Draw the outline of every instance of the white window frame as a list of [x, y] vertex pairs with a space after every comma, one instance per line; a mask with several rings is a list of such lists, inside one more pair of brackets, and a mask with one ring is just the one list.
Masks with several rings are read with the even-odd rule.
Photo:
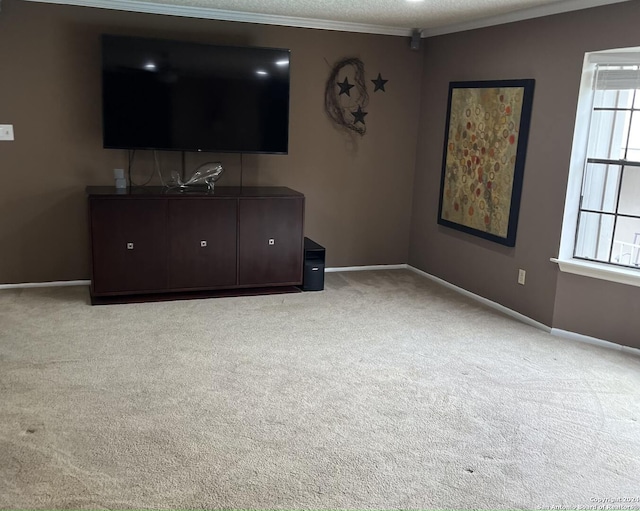
[[594, 91], [592, 86], [597, 64], [640, 64], [640, 47], [636, 47], [585, 53], [576, 116], [563, 221], [559, 254], [557, 258], [551, 258], [551, 261], [557, 263], [561, 271], [640, 287], [640, 269], [614, 266], [610, 264], [574, 258], [574, 252], [584, 171], [592, 109]]

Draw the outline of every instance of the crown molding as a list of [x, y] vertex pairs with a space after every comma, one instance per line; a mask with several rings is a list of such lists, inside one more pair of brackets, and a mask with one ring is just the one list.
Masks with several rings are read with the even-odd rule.
[[194, 18], [262, 24], [350, 32], [398, 36], [411, 36], [412, 29], [369, 24], [316, 19], [265, 14], [205, 8], [164, 4], [134, 0], [25, 0], [34, 2], [99, 8], [123, 11]]
[[562, 1], [512, 12], [506, 14], [494, 16], [457, 24], [453, 24], [441, 27], [437, 27], [423, 30], [422, 37], [425, 38], [483, 28], [520, 21], [585, 9], [630, 1], [631, 0], [566, 0]]
[[[183, 17], [240, 22], [339, 31], [410, 37], [415, 27], [408, 28], [349, 22], [265, 14], [178, 5], [163, 4], [138, 0], [24, 0], [33, 2], [80, 6], [141, 13], [166, 15]], [[482, 28], [595, 7], [624, 2], [632, 0], [563, 0], [558, 2], [467, 22], [421, 30], [421, 37], [425, 38]]]

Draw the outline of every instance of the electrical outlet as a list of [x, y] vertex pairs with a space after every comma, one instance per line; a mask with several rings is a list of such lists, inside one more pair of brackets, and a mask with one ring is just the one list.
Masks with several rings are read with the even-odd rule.
[[518, 284], [523, 285], [525, 285], [526, 271], [523, 269], [519, 269], [518, 276]]
[[0, 141], [12, 141], [14, 140], [14, 136], [13, 125], [7, 124], [8, 125], [0, 124]]

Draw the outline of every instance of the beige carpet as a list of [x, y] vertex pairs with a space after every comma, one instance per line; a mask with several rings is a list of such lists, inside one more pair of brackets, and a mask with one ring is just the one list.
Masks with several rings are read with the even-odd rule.
[[407, 271], [329, 273], [325, 292], [288, 295], [90, 307], [86, 287], [0, 291], [0, 508], [284, 508], [291, 509], [380, 508], [573, 508], [602, 505], [614, 508], [640, 508], [640, 357], [556, 338], [494, 312]]

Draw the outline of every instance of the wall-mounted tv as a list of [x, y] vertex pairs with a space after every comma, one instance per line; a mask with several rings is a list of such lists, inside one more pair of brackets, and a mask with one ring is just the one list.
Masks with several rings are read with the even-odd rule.
[[289, 75], [290, 51], [286, 49], [217, 46], [195, 43], [110, 35], [102, 35], [102, 52], [103, 143], [105, 148], [287, 154], [288, 148], [289, 94]]

